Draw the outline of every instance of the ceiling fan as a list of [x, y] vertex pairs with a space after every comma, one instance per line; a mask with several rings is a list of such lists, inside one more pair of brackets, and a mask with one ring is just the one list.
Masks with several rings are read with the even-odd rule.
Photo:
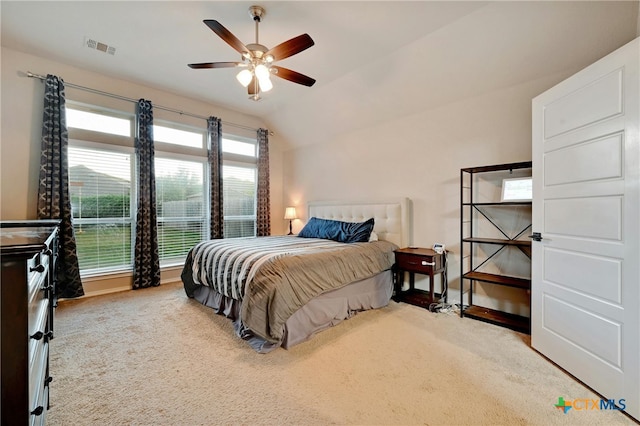
[[255, 43], [245, 45], [235, 36], [216, 20], [207, 20], [203, 21], [211, 30], [242, 55], [242, 62], [212, 62], [188, 64], [191, 69], [232, 68], [236, 67], [245, 68], [236, 75], [238, 80], [243, 86], [248, 88], [249, 99], [257, 101], [261, 99], [260, 93], [269, 91], [273, 86], [270, 80], [271, 74], [292, 82], [311, 87], [317, 80], [292, 70], [272, 64], [296, 54], [313, 46], [314, 42], [308, 34], [303, 34], [282, 43], [270, 49], [259, 43], [259, 24], [265, 15], [265, 10], [260, 6], [251, 6], [248, 11], [255, 23]]

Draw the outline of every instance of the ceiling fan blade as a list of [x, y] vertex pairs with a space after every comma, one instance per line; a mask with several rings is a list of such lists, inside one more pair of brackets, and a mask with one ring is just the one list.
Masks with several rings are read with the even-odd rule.
[[213, 31], [227, 43], [237, 51], [242, 54], [249, 54], [249, 51], [245, 45], [234, 35], [221, 24], [215, 20], [204, 20], [203, 22]]
[[307, 34], [303, 34], [282, 43], [269, 50], [265, 55], [270, 55], [274, 57], [274, 60], [281, 60], [301, 52], [311, 47], [315, 44], [311, 37]]
[[222, 68], [229, 68], [238, 67], [245, 64], [238, 62], [209, 62], [207, 63], [200, 63], [188, 64], [189, 67], [193, 69], [201, 69]]
[[254, 95], [258, 93], [259, 93], [260, 87], [259, 89], [259, 84], [255, 76], [254, 76], [248, 86], [247, 85], [249, 95]]
[[276, 71], [274, 75], [287, 80], [310, 87], [313, 86], [316, 80], [312, 78], [292, 70], [274, 65], [270, 67]]

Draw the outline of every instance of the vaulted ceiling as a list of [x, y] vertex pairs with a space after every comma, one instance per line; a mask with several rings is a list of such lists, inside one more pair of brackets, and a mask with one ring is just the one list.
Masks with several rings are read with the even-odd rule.
[[[2, 46], [219, 105], [261, 118], [292, 146], [315, 143], [380, 122], [567, 70], [580, 69], [620, 46], [637, 34], [638, 1], [537, 2], [357, 1], [350, 2], [306, 1], [265, 2], [109, 1], [1, 1]], [[255, 26], [247, 11], [252, 4], [262, 5], [267, 12], [260, 26], [260, 43], [270, 47], [306, 32], [316, 41], [313, 47], [278, 64], [315, 78], [317, 82], [311, 89], [274, 77], [274, 89], [259, 102], [249, 100], [245, 90], [235, 79], [236, 69], [194, 70], [187, 67], [188, 62], [239, 61], [239, 55], [201, 22], [205, 19], [216, 19], [246, 44], [255, 42]], [[117, 48], [114, 56], [84, 47], [86, 37]], [[48, 70], [29, 70], [44, 73]]]

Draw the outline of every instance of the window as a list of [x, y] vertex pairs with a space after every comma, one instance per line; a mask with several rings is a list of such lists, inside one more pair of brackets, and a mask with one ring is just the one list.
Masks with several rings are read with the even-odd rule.
[[253, 159], [248, 162], [255, 162], [257, 145], [255, 141], [251, 142], [232, 139], [226, 138], [222, 138], [222, 148], [224, 153], [231, 154], [235, 154], [244, 156]]
[[[80, 269], [83, 275], [132, 269], [135, 236], [136, 188], [135, 158], [133, 132], [134, 115], [68, 101], [66, 109], [70, 140], [69, 152], [70, 190]], [[183, 263], [190, 248], [209, 236], [209, 174], [205, 144], [207, 130], [159, 120], [154, 124], [156, 193], [158, 221], [158, 239], [161, 267]], [[255, 139], [225, 134], [222, 140], [223, 164], [224, 238], [255, 236], [256, 213], [257, 143]]]
[[183, 263], [189, 250], [197, 243], [207, 238], [208, 222], [205, 207], [205, 161], [189, 161], [155, 157], [157, 211], [158, 217], [158, 239], [161, 265]]
[[158, 223], [158, 240], [161, 266], [175, 265], [183, 262], [189, 250], [197, 243], [208, 237], [208, 211], [205, 207], [208, 193], [207, 164], [207, 154], [204, 148], [206, 130], [199, 128], [195, 128], [169, 122], [158, 121], [162, 124], [154, 124], [155, 160], [156, 196]]
[[129, 137], [131, 136], [132, 120], [130, 119], [117, 117], [100, 113], [91, 112], [78, 109], [66, 108], [66, 114], [67, 126], [70, 128], [75, 128], [112, 134]]
[[[69, 102], [67, 106], [67, 122], [71, 135], [70, 146], [70, 189], [80, 268], [83, 274], [97, 274], [111, 271], [131, 269], [133, 261], [133, 244], [135, 240], [136, 184], [134, 144], [132, 134], [134, 115]], [[189, 249], [208, 235], [208, 214], [204, 206], [208, 185], [206, 169], [206, 153], [204, 149], [205, 131], [169, 123], [154, 126], [154, 137], [157, 142], [155, 163], [158, 224], [158, 240], [161, 266], [183, 263]], [[191, 155], [183, 155], [181, 151], [188, 151]]]
[[153, 128], [154, 136], [154, 142], [163, 142], [186, 147], [199, 148], [203, 148], [204, 144], [204, 134], [202, 131], [198, 132], [183, 130], [165, 126], [157, 125], [154, 124]]
[[255, 140], [226, 135], [222, 139], [223, 163], [223, 199], [224, 221], [224, 238], [256, 236], [256, 193], [257, 179], [256, 152], [257, 144]]
[[84, 271], [90, 270], [96, 272], [110, 270], [130, 268], [132, 264], [132, 210], [132, 176], [133, 152], [121, 152], [108, 150], [84, 148], [69, 146], [69, 175], [70, 193], [80, 269]]
[[223, 167], [223, 200], [224, 222], [224, 237], [229, 238], [255, 236], [256, 214], [256, 168], [238, 165], [231, 165], [225, 164]]

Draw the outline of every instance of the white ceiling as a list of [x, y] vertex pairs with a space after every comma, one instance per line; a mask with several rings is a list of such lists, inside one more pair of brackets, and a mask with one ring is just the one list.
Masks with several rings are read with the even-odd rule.
[[[638, 2], [505, 2], [363, 1], [343, 2], [273, 1], [267, 2], [103, 1], [1, 1], [1, 45], [114, 77], [148, 85], [260, 117], [291, 146], [320, 142], [359, 128], [566, 70], [581, 68], [610, 52], [636, 35]], [[187, 63], [239, 60], [239, 55], [201, 22], [205, 19], [216, 19], [246, 44], [254, 42], [254, 24], [247, 11], [252, 4], [262, 5], [267, 11], [260, 28], [260, 43], [270, 47], [306, 32], [315, 40], [315, 46], [277, 64], [316, 78], [317, 83], [311, 88], [274, 78], [274, 89], [259, 102], [250, 101], [235, 77], [235, 69], [191, 70]], [[85, 36], [118, 48], [114, 56], [83, 47]], [[46, 74], [48, 70], [29, 70]]]

